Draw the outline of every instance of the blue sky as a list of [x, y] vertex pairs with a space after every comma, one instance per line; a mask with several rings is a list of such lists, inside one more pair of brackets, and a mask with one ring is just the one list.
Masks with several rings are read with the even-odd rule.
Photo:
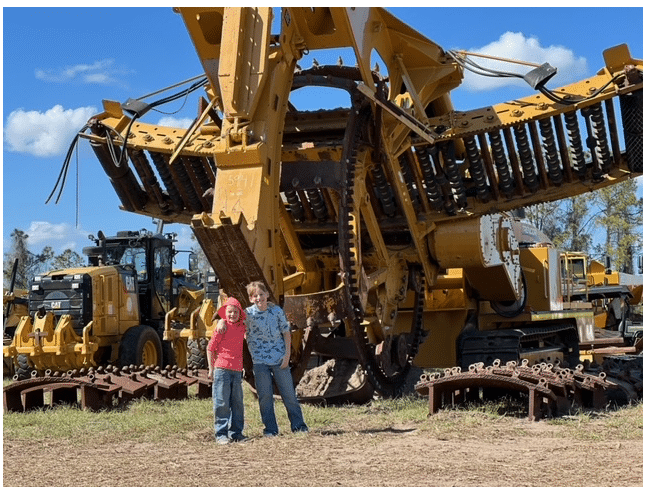
[[[119, 210], [119, 200], [86, 141], [82, 140], [72, 161], [66, 187], [59, 204], [44, 204], [53, 188], [74, 135], [92, 115], [102, 111], [101, 99], [122, 101], [144, 95], [202, 73], [201, 67], [181, 19], [170, 7], [152, 8], [21, 8], [3, 8], [3, 249], [8, 250], [11, 232], [17, 227], [29, 234], [29, 250], [39, 253], [45, 245], [52, 245], [58, 254], [68, 247], [79, 252], [90, 243], [86, 236], [101, 230], [108, 235], [124, 229], [155, 229], [149, 218]], [[626, 42], [634, 58], [643, 59], [643, 12], [642, 8], [402, 8], [388, 8], [394, 15], [446, 49], [464, 49], [540, 63], [547, 61], [558, 68], [558, 75], [548, 86], [558, 86], [592, 75], [603, 66], [602, 50]], [[468, 78], [451, 96], [457, 110], [476, 108], [531, 94], [521, 85], [491, 85], [492, 79]], [[182, 101], [161, 108], [174, 114], [148, 113], [143, 121], [186, 127], [198, 111], [195, 97], [182, 106]], [[306, 69], [315, 57], [320, 64], [335, 63], [341, 54], [346, 64], [353, 65], [352, 51], [336, 52], [312, 52], [300, 65]], [[178, 248], [188, 250], [193, 244], [189, 227], [176, 225], [165, 228], [178, 233]], [[301, 109], [316, 109], [321, 100], [304, 94], [294, 103]], [[322, 107], [337, 107], [336, 101], [326, 101]], [[518, 71], [524, 69], [515, 65], [503, 68]]]

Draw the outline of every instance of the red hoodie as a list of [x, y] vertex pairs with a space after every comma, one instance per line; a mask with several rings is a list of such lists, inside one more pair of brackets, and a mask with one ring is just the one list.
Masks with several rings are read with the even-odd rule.
[[[226, 328], [226, 332], [220, 335], [214, 326], [213, 334], [207, 346], [207, 355], [211, 356], [212, 363], [212, 367], [227, 369], [235, 371], [242, 371], [243, 367], [243, 342], [245, 334], [245, 326], [244, 322], [246, 315], [239, 302], [235, 298], [231, 297], [221, 306], [217, 313], [225, 322]], [[236, 307], [240, 313], [239, 320], [235, 323], [228, 322], [226, 318], [226, 307], [230, 305]]]

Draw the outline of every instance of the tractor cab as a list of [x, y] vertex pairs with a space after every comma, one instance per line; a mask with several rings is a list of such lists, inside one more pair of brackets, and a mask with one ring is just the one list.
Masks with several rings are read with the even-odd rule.
[[95, 241], [96, 246], [87, 247], [83, 249], [83, 253], [87, 255], [90, 266], [116, 266], [130, 269], [136, 272], [136, 289], [139, 300], [141, 320], [142, 324], [158, 324], [163, 321], [165, 315], [172, 307], [173, 301], [172, 276], [173, 240], [171, 235], [154, 234], [145, 230], [140, 231], [122, 231], [111, 237], [107, 237], [100, 231], [97, 238], [90, 235], [90, 239]]

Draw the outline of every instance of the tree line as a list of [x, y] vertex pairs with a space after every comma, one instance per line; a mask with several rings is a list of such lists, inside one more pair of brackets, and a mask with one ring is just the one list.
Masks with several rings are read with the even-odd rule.
[[11, 234], [11, 246], [8, 252], [4, 252], [3, 265], [3, 287], [8, 288], [11, 280], [14, 264], [17, 264], [14, 286], [15, 289], [27, 289], [29, 281], [36, 275], [52, 270], [71, 268], [86, 265], [85, 258], [73, 250], [67, 249], [60, 254], [56, 254], [51, 246], [44, 247], [40, 253], [35, 253], [29, 250], [27, 244], [28, 235], [23, 230], [15, 229]]
[[[605, 258], [609, 258], [612, 270], [632, 274], [642, 273], [638, 266], [638, 261], [642, 259], [642, 220], [643, 198], [639, 198], [637, 194], [638, 185], [636, 179], [631, 179], [624, 182], [588, 193], [558, 201], [540, 204], [526, 208], [526, 219], [549, 237], [557, 248], [564, 250], [583, 252], [605, 264]], [[602, 239], [595, 240], [596, 235]]]

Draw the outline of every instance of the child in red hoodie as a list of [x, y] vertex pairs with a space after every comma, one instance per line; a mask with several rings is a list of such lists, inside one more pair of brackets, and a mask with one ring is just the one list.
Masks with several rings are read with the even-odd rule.
[[243, 356], [243, 342], [245, 335], [245, 321], [246, 315], [239, 302], [234, 298], [228, 298], [216, 314], [220, 317], [207, 347], [207, 355], [209, 370], [208, 376], [213, 379], [212, 392], [214, 408], [215, 430], [216, 441], [220, 444], [226, 444], [232, 441], [236, 442], [246, 439], [242, 432], [244, 427], [244, 412], [242, 382]]

